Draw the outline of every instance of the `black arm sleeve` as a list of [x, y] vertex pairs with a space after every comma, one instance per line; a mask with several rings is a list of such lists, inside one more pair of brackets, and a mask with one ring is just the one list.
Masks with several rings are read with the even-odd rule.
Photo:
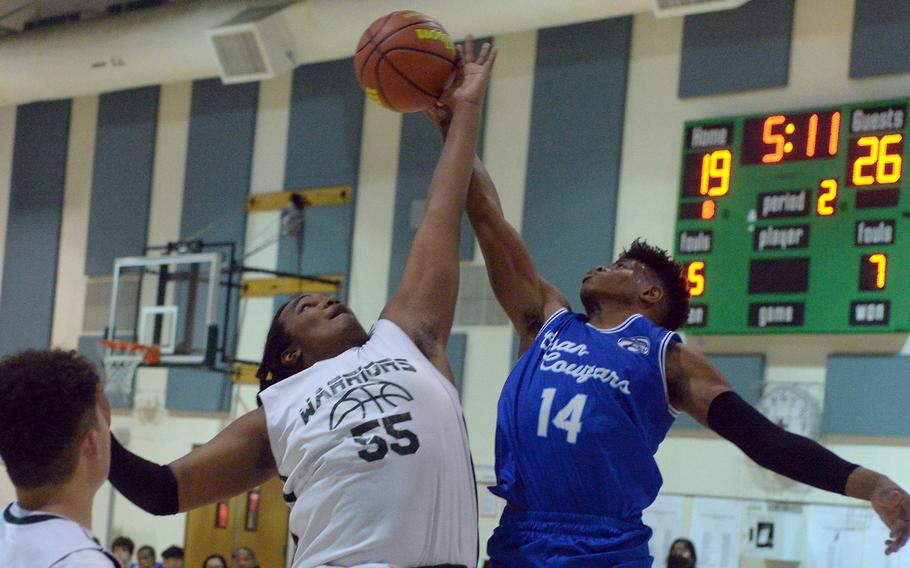
[[177, 481], [170, 467], [152, 463], [132, 453], [123, 447], [112, 434], [111, 439], [111, 465], [108, 478], [112, 485], [131, 502], [152, 515], [172, 515], [178, 513], [178, 490]]
[[787, 432], [774, 424], [734, 392], [728, 391], [717, 396], [709, 406], [708, 421], [710, 428], [734, 444], [760, 466], [805, 484], [835, 493], [844, 494], [848, 477], [858, 466], [842, 459], [816, 442], [804, 437]]

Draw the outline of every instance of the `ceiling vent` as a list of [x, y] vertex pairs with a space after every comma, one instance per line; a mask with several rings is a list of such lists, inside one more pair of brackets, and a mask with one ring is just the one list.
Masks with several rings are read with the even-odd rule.
[[750, 0], [654, 0], [654, 12], [657, 17], [672, 17], [683, 16], [701, 13], [733, 9], [745, 4]]
[[291, 33], [284, 14], [287, 4], [277, 6], [249, 9], [220, 25], [214, 28], [207, 30], [206, 34], [215, 54], [223, 83], [228, 84], [266, 80], [279, 76], [295, 67], [295, 60]]

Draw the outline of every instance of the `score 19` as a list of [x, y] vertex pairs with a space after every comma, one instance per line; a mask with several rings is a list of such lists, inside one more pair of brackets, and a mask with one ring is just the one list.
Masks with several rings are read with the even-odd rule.
[[902, 134], [895, 133], [878, 136], [865, 136], [851, 140], [848, 155], [848, 170], [847, 174], [852, 186], [864, 187], [864, 186], [897, 184], [901, 181], [902, 165], [902, 153], [903, 139]]
[[726, 195], [729, 191], [732, 156], [730, 150], [722, 149], [704, 155], [702, 159], [702, 171], [699, 189], [699, 194], [713, 197], [718, 197]]
[[722, 197], [728, 194], [730, 190], [733, 166], [732, 154], [729, 149], [718, 149], [716, 150], [690, 154], [685, 157], [684, 176], [682, 192], [682, 198], [709, 198]]

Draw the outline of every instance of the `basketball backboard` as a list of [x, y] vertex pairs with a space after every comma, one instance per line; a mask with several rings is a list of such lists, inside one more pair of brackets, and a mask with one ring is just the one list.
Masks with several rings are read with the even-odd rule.
[[194, 253], [154, 256], [116, 258], [114, 263], [109, 320], [105, 332], [105, 338], [129, 341], [160, 348], [162, 365], [213, 365], [219, 334], [219, 291], [221, 283], [222, 255], [217, 253]]

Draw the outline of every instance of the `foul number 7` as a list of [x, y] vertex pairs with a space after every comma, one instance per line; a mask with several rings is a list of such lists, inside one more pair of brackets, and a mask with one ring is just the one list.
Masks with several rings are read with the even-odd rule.
[[[567, 443], [575, 444], [582, 425], [581, 418], [586, 401], [588, 395], [576, 394], [556, 415], [551, 422], [557, 428], [567, 432]], [[545, 388], [542, 392], [542, 401], [539, 413], [537, 436], [542, 437], [547, 437], [548, 431], [550, 410], [556, 392], [556, 388]]]

